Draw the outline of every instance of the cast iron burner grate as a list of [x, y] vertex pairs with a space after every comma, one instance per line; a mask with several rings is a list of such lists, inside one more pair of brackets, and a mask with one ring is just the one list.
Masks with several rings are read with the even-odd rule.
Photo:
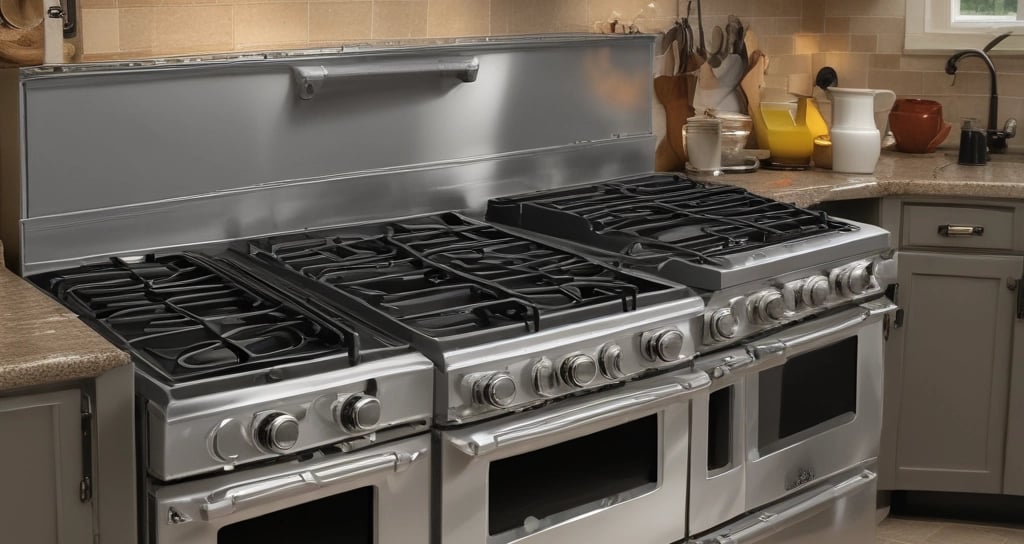
[[[213, 375], [229, 374], [311, 359], [332, 354], [348, 354], [349, 365], [358, 362], [361, 336], [337, 315], [325, 314], [311, 308], [300, 309], [296, 304], [272, 295], [215, 260], [199, 254], [180, 254], [131, 262], [115, 259], [108, 264], [84, 267], [48, 276], [46, 285], [53, 294], [76, 312], [110, 332], [169, 381], [182, 382]], [[362, 337], [375, 348], [380, 339]]]
[[856, 230], [856, 226], [832, 219], [825, 213], [812, 211], [752, 194], [740, 188], [724, 186], [709, 186], [676, 176], [654, 176], [637, 180], [603, 183], [588, 186], [495, 199], [489, 202], [487, 216], [490, 220], [589, 245], [640, 261], [659, 262], [670, 257], [701, 265], [716, 266], [722, 264], [721, 257], [831, 232]]
[[513, 329], [515, 334], [537, 330], [560, 315], [574, 315], [581, 310], [593, 310], [588, 317], [632, 310], [655, 295], [667, 301], [674, 288], [632, 276], [588, 259], [507, 233], [491, 226], [450, 213], [396, 222], [278, 237], [250, 243], [250, 252], [262, 260], [290, 268], [313, 280], [341, 303], [356, 301], [365, 316], [368, 309], [430, 338], [446, 338], [505, 328]]

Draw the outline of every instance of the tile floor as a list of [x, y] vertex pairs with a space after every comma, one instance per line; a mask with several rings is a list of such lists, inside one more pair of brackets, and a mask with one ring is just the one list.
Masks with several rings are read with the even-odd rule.
[[877, 533], [877, 544], [1024, 544], [1024, 525], [1015, 527], [978, 524], [947, 520], [936, 520], [912, 518], [899, 518], [889, 517], [880, 524]]

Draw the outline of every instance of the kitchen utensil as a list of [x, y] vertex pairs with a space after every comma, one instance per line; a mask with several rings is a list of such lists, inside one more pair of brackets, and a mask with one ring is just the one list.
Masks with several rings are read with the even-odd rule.
[[896, 95], [890, 90], [860, 89], [850, 89], [833, 87], [828, 90], [832, 98], [833, 116], [831, 139], [833, 146], [833, 171], [847, 173], [873, 173], [875, 166], [880, 155], [881, 136], [875, 120], [876, 104], [881, 103], [891, 107]]
[[674, 76], [662, 76], [655, 78], [654, 83], [655, 94], [666, 110], [666, 135], [669, 145], [675, 156], [675, 161], [670, 162], [676, 166], [675, 170], [681, 170], [685, 163], [687, 155], [682, 138], [682, 128], [687, 118], [695, 114], [689, 100], [687, 75], [676, 75]]
[[[807, 123], [809, 98], [803, 97], [797, 103], [797, 111], [796, 116], [791, 112], [790, 104], [783, 102], [761, 102], [761, 115], [764, 120], [768, 145], [768, 149], [771, 153], [771, 162], [775, 164], [798, 165], [805, 165], [809, 163], [814, 149], [814, 137]], [[815, 115], [818, 110], [814, 109]]]
[[701, 117], [690, 117], [683, 129], [683, 136], [685, 143], [689, 169], [704, 173], [714, 173], [720, 170], [722, 153], [721, 126], [721, 121], [715, 118]]
[[25, 29], [32, 28], [40, 24], [43, 20], [43, 3], [39, 0], [0, 0], [0, 22], [6, 24], [12, 28], [19, 29]]
[[707, 63], [713, 67], [717, 67], [721, 64], [724, 47], [725, 34], [721, 27], [716, 26], [712, 29], [711, 48], [708, 50]]
[[832, 169], [832, 144], [829, 136], [820, 136], [813, 139], [814, 150], [812, 156], [812, 160], [815, 167], [823, 169]]
[[896, 141], [896, 150], [908, 153], [931, 153], [948, 135], [951, 129], [951, 124], [944, 122], [940, 113], [921, 113], [910, 111], [892, 111], [889, 115], [889, 122]]
[[764, 134], [766, 130], [761, 117], [755, 114], [760, 111], [761, 91], [765, 86], [764, 79], [768, 64], [768, 58], [759, 50], [755, 50], [751, 56], [751, 65], [746, 74], [740, 83], [740, 88], [746, 100], [747, 110], [754, 122], [752, 137], [747, 139], [756, 147], [767, 148], [766, 142], [768, 138]]
[[838, 75], [834, 68], [827, 66], [825, 66], [818, 71], [815, 78], [815, 86], [823, 90], [826, 90], [830, 87], [838, 86]]
[[[708, 56], [708, 52], [705, 45], [705, 37], [703, 25], [702, 6], [701, 0], [697, 0], [697, 10], [698, 32], [698, 37], [699, 41], [696, 49], [700, 56], [706, 59]], [[689, 8], [688, 13], [689, 15]]]
[[960, 144], [958, 158], [958, 164], [965, 165], [977, 165], [982, 166], [986, 164], [988, 160], [988, 154], [985, 131], [979, 126], [980, 124], [977, 120], [968, 118], [964, 120], [961, 129]]

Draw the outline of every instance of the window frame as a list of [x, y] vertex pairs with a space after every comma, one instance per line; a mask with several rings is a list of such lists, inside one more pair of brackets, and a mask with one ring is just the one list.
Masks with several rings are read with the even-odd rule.
[[1016, 21], [1006, 18], [953, 21], [953, 10], [959, 8], [959, 0], [906, 0], [906, 29], [904, 47], [906, 53], [919, 54], [949, 53], [957, 50], [981, 47], [994, 37], [1005, 32], [1012, 31], [1015, 34], [999, 45], [998, 51], [1024, 51], [1024, 0], [1018, 0], [1018, 12]]

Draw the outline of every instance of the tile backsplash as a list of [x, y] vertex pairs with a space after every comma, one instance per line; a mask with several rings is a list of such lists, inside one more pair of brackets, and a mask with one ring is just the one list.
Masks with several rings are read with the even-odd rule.
[[[596, 23], [608, 21], [615, 14], [626, 24], [633, 22], [644, 32], [661, 31], [686, 12], [688, 0], [82, 0], [83, 60], [94, 60], [265, 49], [325, 46], [387, 39], [594, 31]], [[827, 65], [837, 69], [842, 87], [890, 88], [900, 96], [936, 99], [943, 103], [946, 119], [957, 123], [962, 117], [986, 117], [989, 84], [982, 64], [976, 59], [965, 60], [955, 84], [943, 71], [945, 56], [903, 54], [905, 0], [704, 0], [704, 25], [708, 35], [715, 24], [724, 26], [727, 15], [735, 14], [755, 30], [770, 61], [767, 84], [809, 94], [816, 70]], [[996, 57], [1000, 77], [1000, 119], [1024, 116], [1024, 57]]]

